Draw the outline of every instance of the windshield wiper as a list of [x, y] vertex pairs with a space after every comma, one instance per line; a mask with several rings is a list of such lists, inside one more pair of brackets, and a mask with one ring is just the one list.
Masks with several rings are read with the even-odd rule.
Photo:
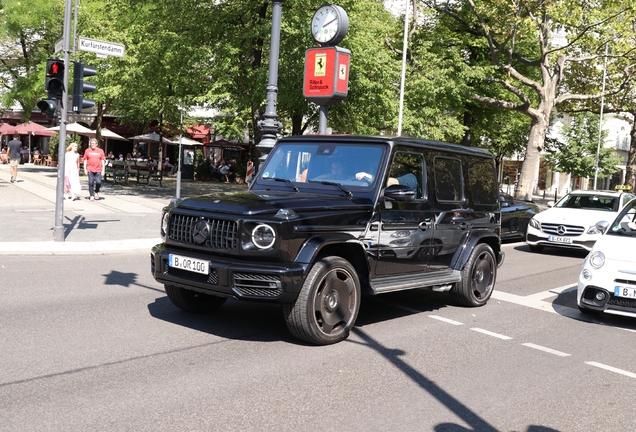
[[339, 188], [347, 194], [348, 196], [353, 197], [353, 193], [342, 185], [341, 183], [334, 182], [328, 181], [308, 180], [308, 183], [317, 183], [325, 185], [330, 185], [335, 186]]
[[299, 192], [299, 189], [295, 186], [291, 180], [282, 178], [268, 177], [262, 177], [267, 180], [272, 180], [286, 183], [287, 184], [296, 192]]

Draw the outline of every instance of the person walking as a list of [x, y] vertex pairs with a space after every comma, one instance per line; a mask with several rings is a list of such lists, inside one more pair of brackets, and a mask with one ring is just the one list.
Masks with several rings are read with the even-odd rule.
[[81, 187], [79, 175], [79, 168], [80, 170], [78, 147], [77, 143], [72, 143], [66, 148], [65, 159], [65, 174], [64, 183], [67, 194], [67, 199], [74, 200], [79, 199], [78, 195], [81, 191]]
[[89, 198], [91, 201], [100, 199], [99, 194], [101, 186], [102, 178], [105, 174], [105, 156], [103, 150], [99, 146], [98, 140], [95, 138], [90, 138], [89, 147], [84, 154], [84, 170], [88, 176], [89, 194], [90, 194]]
[[21, 157], [21, 153], [20, 153], [22, 145], [21, 141], [19, 139], [19, 134], [15, 133], [14, 132], [12, 140], [8, 142], [8, 152], [10, 168], [11, 178], [10, 180], [13, 184], [17, 179], [18, 167], [20, 163]]

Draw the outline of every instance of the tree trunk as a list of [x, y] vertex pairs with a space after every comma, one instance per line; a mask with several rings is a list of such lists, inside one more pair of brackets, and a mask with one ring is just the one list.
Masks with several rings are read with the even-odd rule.
[[545, 136], [549, 122], [541, 116], [533, 121], [530, 132], [529, 141], [526, 151], [526, 155], [523, 163], [519, 181], [515, 189], [515, 199], [526, 200], [531, 201], [538, 180], [540, 163], [540, 153], [543, 148], [545, 140]]
[[626, 164], [625, 184], [631, 186], [632, 192], [636, 190], [636, 109], [632, 114], [634, 117], [634, 119], [630, 133], [631, 142], [630, 143], [630, 147]]

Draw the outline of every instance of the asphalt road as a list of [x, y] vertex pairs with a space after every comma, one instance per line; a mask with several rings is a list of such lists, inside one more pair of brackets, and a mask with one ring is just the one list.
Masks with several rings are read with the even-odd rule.
[[498, 276], [497, 290], [486, 307], [471, 309], [450, 305], [445, 294], [411, 291], [364, 299], [356, 327], [348, 340], [334, 346], [316, 347], [297, 342], [286, 330], [280, 307], [230, 301], [215, 315], [189, 315], [174, 308], [149, 273], [148, 253], [95, 256], [5, 256], [0, 267], [0, 431], [259, 431], [264, 430], [287, 431], [624, 431], [636, 429], [636, 370], [633, 348], [636, 337], [636, 321], [618, 317], [602, 317], [591, 321], [576, 310], [574, 289], [583, 254], [533, 254], [521, 243], [506, 244], [507, 259]]

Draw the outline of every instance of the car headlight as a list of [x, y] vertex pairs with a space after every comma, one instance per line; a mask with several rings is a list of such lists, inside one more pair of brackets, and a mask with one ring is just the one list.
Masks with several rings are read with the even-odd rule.
[[161, 227], [161, 234], [162, 236], [166, 236], [168, 232], [169, 228], [169, 215], [170, 215], [169, 211], [165, 211], [162, 216]]
[[532, 227], [536, 229], [541, 230], [541, 225], [539, 221], [533, 217], [533, 218], [530, 219], [529, 224]]
[[270, 226], [266, 224], [259, 224], [253, 229], [251, 237], [253, 244], [257, 247], [261, 249], [267, 249], [271, 247], [275, 242], [276, 236], [274, 229]]
[[596, 269], [600, 269], [603, 266], [605, 262], [605, 258], [604, 254], [600, 251], [596, 251], [591, 254], [589, 258], [589, 262], [592, 267]]

